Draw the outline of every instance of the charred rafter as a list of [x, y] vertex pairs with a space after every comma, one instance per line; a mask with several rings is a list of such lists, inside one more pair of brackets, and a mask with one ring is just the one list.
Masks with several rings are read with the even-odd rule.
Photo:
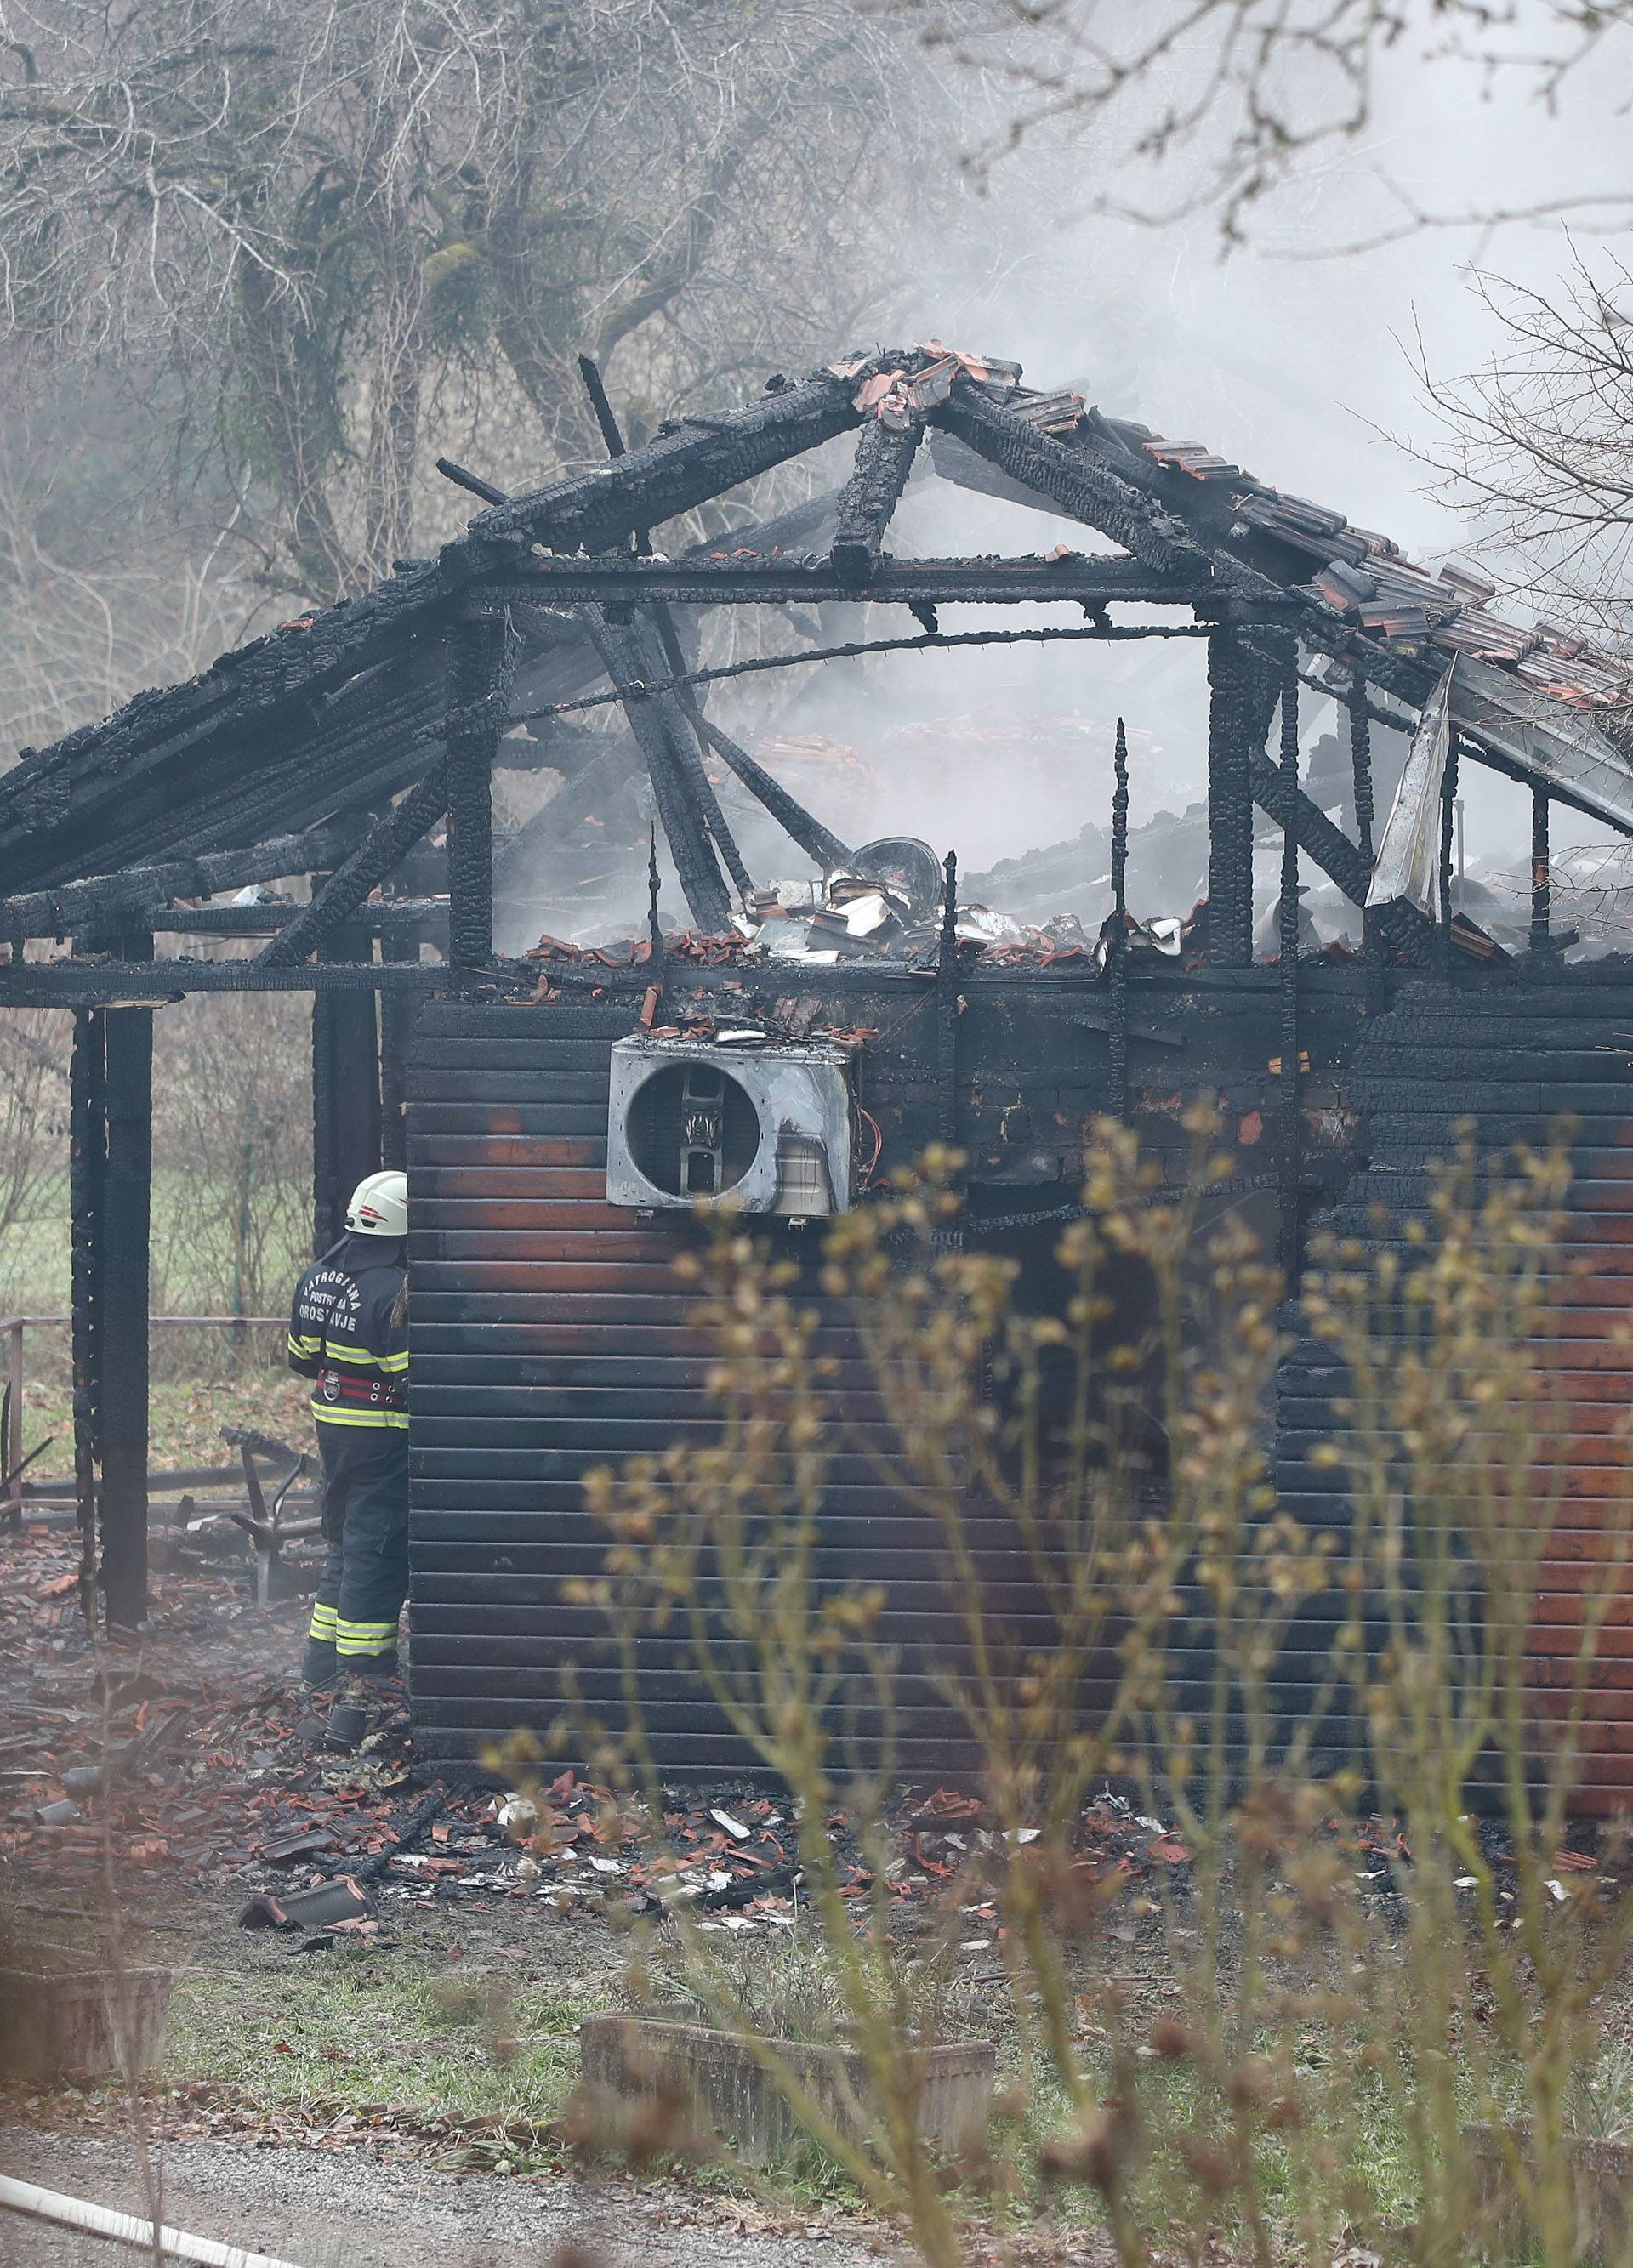
[[865, 423], [858, 443], [853, 470], [840, 497], [831, 556], [833, 570], [844, 585], [856, 587], [867, 583], [882, 549], [886, 529], [905, 490], [922, 435], [922, 425], [916, 418], [898, 431], [874, 418]]
[[967, 379], [956, 384], [949, 399], [932, 413], [935, 422], [989, 462], [1069, 517], [1097, 529], [1147, 566], [1173, 571], [1204, 570], [1206, 557], [1184, 525], [1093, 454], [1076, 451], [1003, 412]]

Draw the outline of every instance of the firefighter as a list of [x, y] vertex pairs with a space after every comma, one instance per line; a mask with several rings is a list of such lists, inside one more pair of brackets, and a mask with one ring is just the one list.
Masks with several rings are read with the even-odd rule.
[[324, 1474], [323, 1531], [328, 1548], [302, 1668], [302, 1683], [314, 1690], [329, 1690], [349, 1676], [381, 1685], [396, 1675], [398, 1622], [408, 1586], [408, 1452], [406, 1286], [407, 1182], [403, 1172], [373, 1173], [357, 1186], [346, 1211], [346, 1235], [302, 1274], [294, 1292], [289, 1336], [290, 1367], [314, 1382], [311, 1401]]

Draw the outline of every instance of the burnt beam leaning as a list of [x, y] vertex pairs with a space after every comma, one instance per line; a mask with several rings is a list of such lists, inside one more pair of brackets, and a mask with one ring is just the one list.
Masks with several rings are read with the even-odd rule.
[[850, 866], [853, 854], [847, 845], [818, 821], [742, 747], [698, 710], [691, 715], [694, 727], [802, 850], [826, 871]]
[[707, 806], [719, 807], [672, 695], [654, 696], [645, 688], [660, 674], [652, 669], [633, 627], [612, 623], [600, 608], [585, 608], [586, 625], [624, 708], [631, 729], [647, 765], [658, 812], [692, 919], [704, 930], [716, 934], [730, 924], [731, 903], [714, 855]]
[[585, 474], [519, 496], [475, 519], [466, 533], [442, 548], [440, 565], [461, 578], [501, 567], [508, 556], [525, 556], [536, 541], [559, 553], [608, 551], [623, 544], [639, 529], [651, 529], [834, 438], [860, 423], [852, 399], [854, 383], [821, 375], [769, 394], [748, 409], [707, 421], [686, 421], [676, 431]]
[[264, 966], [292, 966], [317, 950], [332, 931], [345, 921], [448, 809], [448, 766], [446, 758], [385, 818], [379, 821], [363, 842], [314, 892], [311, 900], [256, 958]]
[[1009, 415], [967, 378], [959, 378], [947, 400], [931, 413], [935, 423], [1003, 473], [1056, 505], [1064, 515], [1096, 528], [1149, 567], [1202, 572], [1207, 569], [1204, 555], [1183, 524], [1096, 456], [1073, 449]]

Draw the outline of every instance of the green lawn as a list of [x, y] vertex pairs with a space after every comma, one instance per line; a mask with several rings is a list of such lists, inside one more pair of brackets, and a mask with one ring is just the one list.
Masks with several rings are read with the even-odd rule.
[[556, 2116], [577, 2077], [576, 2024], [585, 2009], [543, 1988], [489, 1973], [468, 1974], [459, 1961], [432, 1964], [383, 1951], [336, 1946], [326, 1953], [298, 1959], [280, 1950], [277, 1963], [248, 1974], [195, 1970], [177, 1979], [160, 2079], [177, 2085], [203, 2079], [227, 2087], [252, 2105], [300, 2110], [331, 2103], [340, 2111], [384, 2108], [413, 2120], [490, 2118], [543, 2124]]

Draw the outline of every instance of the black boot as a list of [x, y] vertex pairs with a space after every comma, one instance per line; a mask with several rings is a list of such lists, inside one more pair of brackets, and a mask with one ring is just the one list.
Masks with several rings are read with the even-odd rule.
[[383, 1689], [400, 1683], [399, 1660], [395, 1648], [378, 1655], [344, 1657], [339, 1665], [344, 1677], [371, 1689]]
[[300, 1683], [304, 1690], [315, 1693], [333, 1690], [338, 1684], [342, 1673], [335, 1645], [332, 1641], [309, 1638], [307, 1643], [300, 1674]]

